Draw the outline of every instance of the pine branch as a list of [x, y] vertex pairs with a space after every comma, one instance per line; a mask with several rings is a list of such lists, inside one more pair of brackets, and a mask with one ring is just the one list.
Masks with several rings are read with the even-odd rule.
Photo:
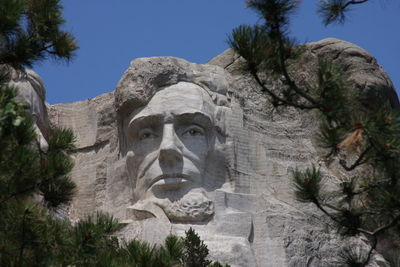
[[[321, 112], [320, 137], [321, 146], [331, 149], [329, 156], [336, 154], [339, 150], [352, 149], [358, 152], [355, 161], [347, 162], [341, 158], [338, 163], [347, 171], [352, 171], [361, 166], [366, 164], [374, 170], [370, 181], [356, 178], [341, 184], [340, 200], [337, 206], [320, 197], [320, 172], [315, 169], [303, 172], [295, 171], [293, 176], [296, 196], [299, 201], [314, 203], [321, 212], [349, 233], [361, 233], [375, 240], [368, 254], [367, 259], [363, 258], [360, 263], [365, 265], [369, 262], [376, 245], [378, 235], [398, 224], [400, 220], [400, 214], [394, 218], [388, 217], [389, 213], [397, 214], [400, 203], [396, 200], [400, 194], [398, 187], [400, 176], [398, 169], [400, 154], [400, 141], [398, 134], [400, 127], [399, 114], [381, 106], [373, 111], [371, 106], [367, 107], [360, 101], [356, 91], [341, 68], [329, 62], [320, 60], [315, 84], [302, 86], [294, 80], [288, 67], [288, 60], [294, 58], [291, 50], [293, 46], [286, 34], [289, 19], [288, 14], [294, 10], [298, 1], [284, 0], [249, 0], [247, 5], [261, 15], [265, 22], [254, 27], [242, 26], [233, 31], [232, 36], [229, 42], [234, 50], [247, 61], [249, 71], [263, 91], [267, 93], [274, 106], [289, 106], [301, 109], [316, 109]], [[319, 11], [327, 24], [344, 21], [346, 12], [351, 6], [365, 3], [369, 0], [326, 0], [321, 2]], [[273, 90], [265, 85], [258, 74], [262, 70], [281, 75], [286, 85], [282, 90]], [[355, 128], [353, 132], [346, 137], [346, 133]], [[362, 127], [355, 127], [358, 122]]]
[[0, 201], [0, 206], [7, 201], [9, 201], [11, 199], [20, 195], [24, 195], [29, 192], [35, 189], [36, 186], [31, 186], [33, 187], [29, 187], [22, 190], [20, 190], [11, 194], [6, 198], [5, 198]]
[[19, 261], [18, 259], [19, 265], [22, 265], [23, 261], [23, 255], [25, 247], [25, 240], [26, 222], [26, 217], [29, 213], [30, 212], [29, 209], [25, 209], [24, 214], [22, 220], [22, 228], [21, 245], [19, 251]]
[[350, 166], [347, 166], [347, 164], [345, 160], [341, 159], [339, 161], [340, 165], [347, 171], [351, 171], [355, 169], [357, 167], [361, 165], [366, 163], [367, 161], [368, 160], [364, 160], [364, 156], [365, 157], [372, 147], [370, 146], [368, 146], [359, 156], [355, 162]]
[[[369, 143], [378, 153], [378, 155], [380, 158], [375, 159], [375, 162], [387, 162], [389, 158], [390, 159], [394, 159], [391, 155], [387, 155], [387, 153], [383, 147], [379, 145], [380, 144], [376, 141], [374, 139], [366, 130], [367, 139]], [[392, 176], [390, 177], [389, 177], [391, 181], [391, 185], [393, 186], [397, 185], [398, 182], [400, 177], [396, 176]]]
[[371, 235], [375, 236], [383, 232], [396, 225], [400, 220], [400, 214], [399, 214], [396, 216], [387, 224], [378, 228], [372, 232], [371, 231]]
[[278, 38], [279, 48], [279, 53], [280, 65], [282, 73], [284, 76], [290, 88], [309, 102], [311, 103], [313, 108], [317, 108], [320, 109], [320, 106], [316, 100], [312, 97], [304, 92], [304, 90], [300, 89], [291, 78], [287, 70], [286, 63], [286, 59], [284, 56], [284, 46], [282, 38], [282, 33], [279, 25], [280, 24], [276, 25], [276, 29]]
[[[343, 226], [343, 223], [336, 217], [331, 213], [326, 210], [326, 209], [322, 206], [326, 204], [322, 204], [317, 198], [316, 200], [312, 202], [316, 205], [319, 210], [320, 210], [327, 216], [339, 225], [342, 226]], [[337, 211], [341, 211], [341, 210], [337, 208], [333, 208], [333, 206], [329, 206], [329, 208], [332, 208]], [[348, 226], [345, 227], [351, 230], [357, 230], [357, 228], [352, 228]]]
[[[344, 226], [342, 222], [336, 217], [325, 209], [323, 206], [324, 205], [317, 200], [314, 202], [313, 202], [317, 207], [319, 209], [327, 216], [330, 218], [339, 225]], [[373, 232], [360, 228], [352, 227], [349, 225], [345, 225], [345, 226], [347, 229], [355, 231], [366, 234], [370, 236], [374, 236]], [[340, 210], [336, 208], [335, 208], [335, 210]], [[331, 206], [330, 207], [331, 209]]]
[[351, 5], [355, 5], [364, 3], [370, 1], [368, 0], [360, 0], [358, 1], [349, 1], [344, 5], [344, 9]]
[[[286, 38], [282, 28], [289, 23], [288, 14], [296, 9], [298, 3], [294, 1], [266, 0], [248, 1], [248, 6], [259, 12], [265, 20], [265, 24], [252, 27], [242, 25], [233, 30], [228, 42], [235, 51], [247, 61], [248, 69], [257, 82], [262, 88], [272, 99], [274, 106], [284, 105], [291, 106], [302, 109], [322, 109], [320, 103], [303, 89], [297, 86], [291, 77], [288, 70], [286, 61], [293, 55], [292, 51], [293, 47], [289, 39]], [[260, 68], [265, 68], [282, 75], [288, 85], [288, 89], [283, 91], [283, 95], [274, 92], [263, 84], [257, 73]], [[292, 97], [300, 96], [301, 100], [293, 100]]]
[[[390, 222], [372, 231], [370, 231], [360, 227], [353, 227], [350, 225], [345, 225], [332, 214], [325, 209], [324, 206], [326, 206], [337, 211], [341, 211], [340, 209], [336, 207], [329, 204], [324, 204], [320, 202], [317, 198], [313, 198], [312, 202], [326, 215], [334, 221], [340, 225], [344, 226], [350, 230], [352, 230], [358, 232], [363, 233], [369, 236], [375, 237], [379, 234], [395, 226], [400, 220], [400, 214], [399, 214], [393, 218]], [[363, 214], [374, 214], [376, 215], [378, 213], [367, 211], [363, 211]]]
[[[397, 224], [400, 220], [400, 214], [399, 214], [393, 218], [390, 222], [372, 231], [367, 230], [359, 227], [355, 228], [350, 226], [345, 227], [351, 230], [354, 230], [361, 233], [367, 234], [368, 236], [375, 237], [379, 234], [391, 228]], [[326, 210], [326, 209], [322, 206], [326, 204], [319, 203], [321, 202], [317, 200], [319, 199], [315, 199], [313, 202], [317, 207], [319, 209], [326, 215], [332, 219], [334, 221], [340, 225], [342, 225], [342, 223], [334, 216]], [[330, 205], [325, 205], [336, 210], [340, 210], [335, 207]], [[375, 214], [377, 213], [369, 212], [363, 212], [364, 214], [367, 213], [371, 213]]]
[[251, 73], [258, 84], [261, 86], [262, 90], [263, 91], [267, 92], [275, 101], [278, 101], [278, 103], [282, 103], [287, 106], [290, 106], [295, 107], [301, 109], [308, 109], [308, 110], [312, 109], [316, 109], [318, 107], [315, 105], [304, 105], [299, 103], [291, 102], [281, 97], [280, 97], [276, 94], [270, 89], [266, 87], [262, 81], [260, 79], [258, 75], [255, 71], [251, 71]]
[[348, 11], [349, 7], [353, 5], [363, 4], [364, 3], [368, 2], [368, 0], [356, 0], [352, 1], [338, 0], [321, 0], [319, 1], [318, 12], [322, 17], [323, 18], [323, 22], [325, 26], [335, 22], [342, 23], [345, 21], [345, 12]]

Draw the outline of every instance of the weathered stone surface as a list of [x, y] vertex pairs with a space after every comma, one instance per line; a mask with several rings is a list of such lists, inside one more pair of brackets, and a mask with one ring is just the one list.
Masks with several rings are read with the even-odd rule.
[[[385, 101], [389, 100], [392, 106], [399, 107], [399, 100], [393, 86], [393, 84], [387, 74], [377, 62], [376, 59], [365, 50], [351, 43], [341, 40], [333, 38], [328, 38], [320, 41], [306, 44], [306, 50], [299, 64], [294, 67], [298, 81], [310, 79], [317, 66], [318, 58], [329, 60], [336, 64], [340, 65], [345, 72], [356, 89], [360, 91], [362, 96], [371, 101]], [[241, 58], [230, 49], [223, 53], [210, 60], [208, 64], [219, 66], [227, 70], [232, 75], [243, 75], [244, 60]]]
[[379, 101], [384, 102], [389, 100], [392, 106], [399, 107], [399, 100], [389, 77], [377, 63], [376, 59], [365, 50], [351, 43], [332, 38], [328, 38], [321, 41], [308, 44], [308, 47], [311, 53], [320, 57], [331, 60], [335, 63], [341, 65], [344, 71], [349, 75], [349, 79], [361, 93], [365, 98], [371, 101]]
[[[70, 217], [76, 220], [99, 209], [112, 213], [127, 225], [119, 235], [124, 239], [137, 238], [158, 244], [170, 233], [181, 235], [192, 226], [208, 244], [212, 258], [236, 266], [343, 266], [339, 254], [344, 245], [353, 244], [363, 250], [370, 248], [368, 241], [361, 237], [345, 240], [336, 233], [329, 220], [312, 205], [296, 202], [289, 176], [292, 169], [309, 167], [311, 163], [319, 163], [329, 185], [338, 182], [342, 173], [325, 165], [314, 142], [315, 124], [312, 113], [290, 109], [274, 109], [249, 75], [242, 71], [243, 60], [228, 50], [205, 65], [197, 65], [177, 58], [163, 57], [137, 59], [132, 62], [114, 92], [102, 95], [90, 100], [51, 106], [49, 112], [51, 123], [72, 128], [77, 136], [77, 149], [72, 177], [78, 185], [79, 191], [70, 208]], [[310, 80], [319, 55], [332, 59], [343, 65], [358, 89], [369, 99], [371, 95], [389, 98], [393, 106], [398, 105], [397, 97], [389, 78], [365, 51], [351, 44], [333, 38], [307, 45], [307, 53], [296, 77], [297, 81]], [[370, 266], [386, 266], [376, 253]], [[273, 84], [280, 87], [279, 80]]]
[[47, 109], [45, 101], [45, 90], [43, 82], [39, 76], [33, 71], [28, 69], [24, 71], [18, 71], [7, 66], [8, 70], [11, 77], [10, 86], [16, 87], [18, 90], [18, 95], [19, 99], [29, 105], [29, 110], [32, 115], [35, 131], [42, 151], [46, 152], [48, 148], [47, 140], [49, 132], [50, 123], [48, 117]]

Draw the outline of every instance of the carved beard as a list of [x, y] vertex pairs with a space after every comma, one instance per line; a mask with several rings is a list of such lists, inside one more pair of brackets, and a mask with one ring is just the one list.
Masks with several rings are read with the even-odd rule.
[[164, 200], [155, 202], [161, 208], [162, 208], [169, 220], [173, 222], [200, 222], [209, 220], [213, 216], [214, 212], [214, 206], [212, 201], [207, 197], [205, 193], [201, 192], [190, 192], [177, 201]]

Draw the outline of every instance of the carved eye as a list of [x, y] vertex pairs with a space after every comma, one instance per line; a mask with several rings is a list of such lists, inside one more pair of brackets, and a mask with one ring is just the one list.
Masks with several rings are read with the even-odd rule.
[[139, 132], [139, 140], [144, 140], [156, 137], [156, 136], [152, 130], [150, 129], [144, 129], [140, 131]]
[[204, 131], [201, 127], [194, 125], [193, 125], [189, 127], [183, 132], [183, 135], [198, 136], [202, 136], [204, 135]]

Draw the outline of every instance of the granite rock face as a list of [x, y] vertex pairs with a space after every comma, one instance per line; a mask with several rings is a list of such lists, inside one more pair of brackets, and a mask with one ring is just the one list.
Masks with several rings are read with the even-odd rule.
[[[145, 58], [133, 60], [114, 91], [88, 100], [50, 106], [48, 111], [51, 124], [71, 128], [77, 136], [77, 151], [73, 155], [75, 165], [72, 176], [79, 190], [69, 209], [69, 216], [73, 221], [99, 210], [111, 213], [126, 225], [119, 236], [126, 239], [137, 238], [154, 243], [162, 242], [169, 233], [181, 235], [191, 226], [197, 231], [210, 249], [211, 258], [235, 266], [345, 266], [339, 255], [344, 246], [356, 247], [363, 253], [369, 250], [370, 244], [363, 236], [344, 239], [337, 234], [329, 219], [312, 205], [296, 202], [290, 178], [291, 169], [308, 167], [313, 163], [319, 164], [329, 184], [335, 184], [344, 174], [333, 164], [329, 169], [321, 159], [321, 153], [314, 141], [316, 126], [313, 113], [291, 109], [274, 109], [249, 75], [242, 70], [244, 62], [229, 49], [206, 64], [193, 64], [181, 59], [166, 57]], [[383, 101], [389, 99], [394, 107], [399, 105], [392, 83], [373, 57], [357, 46], [335, 39], [328, 39], [308, 44], [304, 58], [298, 65], [297, 82], [312, 80], [319, 56], [331, 59], [344, 67], [357, 89], [368, 99], [379, 97]], [[377, 251], [369, 266], [388, 266]], [[270, 81], [275, 86], [282, 86], [280, 81]]]
[[11, 68], [11, 67], [7, 67], [11, 77], [9, 85], [18, 89], [18, 98], [22, 101], [26, 102], [29, 106], [29, 111], [32, 115], [33, 120], [34, 124], [34, 128], [37, 135], [38, 142], [42, 151], [46, 152], [48, 148], [48, 144], [47, 141], [49, 133], [50, 126], [50, 122], [48, 117], [47, 108], [45, 101], [45, 90], [43, 82], [39, 76], [33, 71], [28, 69], [24, 71], [19, 71]]

